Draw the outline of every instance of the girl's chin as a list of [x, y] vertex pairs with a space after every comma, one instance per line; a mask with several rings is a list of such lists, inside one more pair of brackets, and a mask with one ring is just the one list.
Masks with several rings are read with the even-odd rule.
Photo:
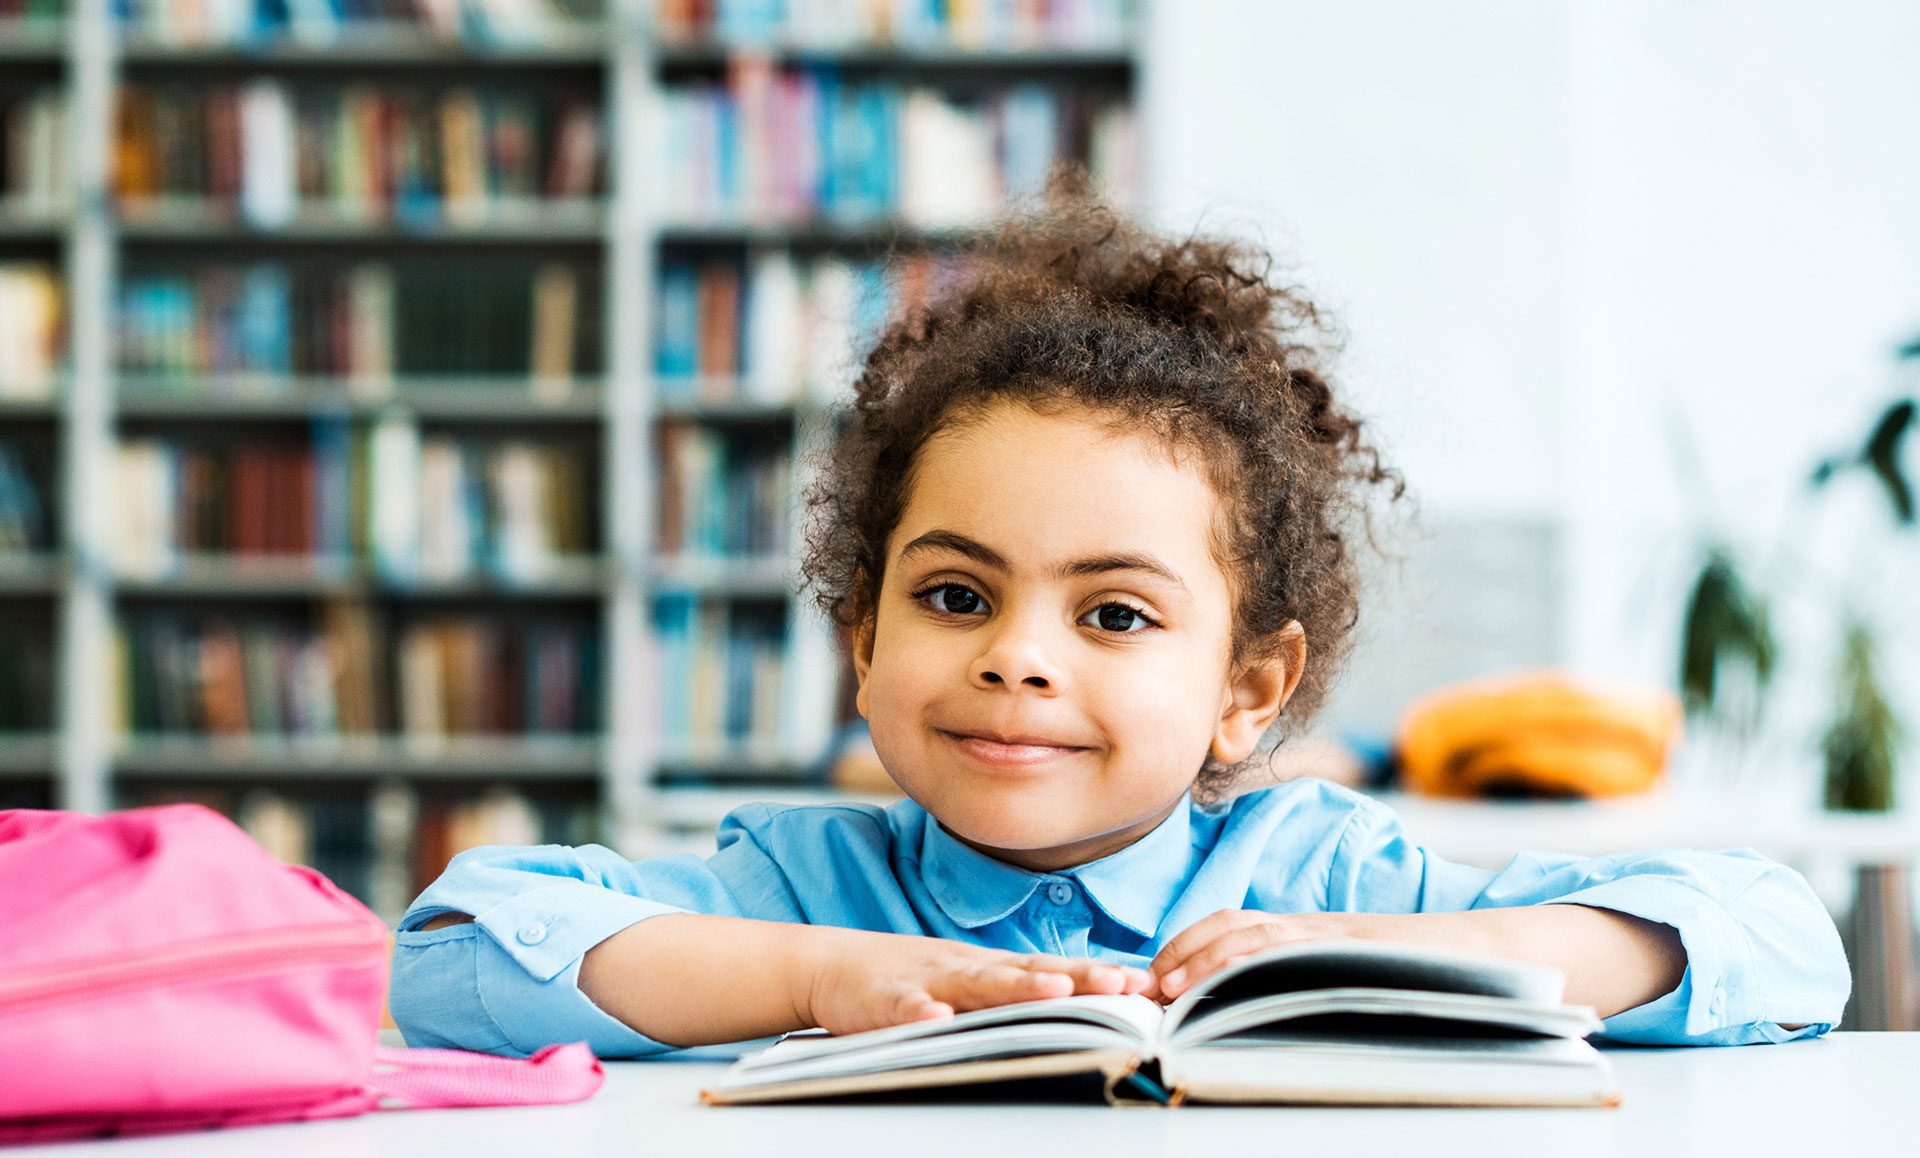
[[1005, 853], [1017, 859], [1021, 854], [1039, 853], [1070, 848], [1093, 838], [1112, 826], [1098, 817], [1079, 817], [1069, 804], [1031, 792], [1025, 800], [983, 800], [973, 795], [963, 802], [921, 798], [921, 802], [946, 830], [978, 850], [992, 854]]

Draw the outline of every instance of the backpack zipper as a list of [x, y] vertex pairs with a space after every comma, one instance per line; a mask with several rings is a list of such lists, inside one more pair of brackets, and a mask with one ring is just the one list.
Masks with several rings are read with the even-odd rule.
[[222, 935], [141, 952], [136, 956], [57, 962], [35, 966], [27, 976], [0, 977], [0, 1015], [78, 995], [93, 998], [172, 981], [209, 979], [204, 967], [217, 964], [217, 978], [272, 970], [280, 967], [350, 960], [384, 944], [384, 929], [376, 930], [362, 921]]

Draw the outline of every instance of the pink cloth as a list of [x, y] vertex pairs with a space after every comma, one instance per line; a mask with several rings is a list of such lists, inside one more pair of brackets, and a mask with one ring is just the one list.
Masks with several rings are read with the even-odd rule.
[[388, 965], [385, 925], [318, 872], [274, 860], [224, 817], [197, 805], [175, 805], [99, 817], [47, 811], [0, 811], [0, 1143], [346, 1116], [374, 1109], [568, 1102], [591, 1096], [604, 1079], [598, 1062], [582, 1043], [552, 1047], [524, 1061], [444, 1050], [379, 1050], [375, 1046]]

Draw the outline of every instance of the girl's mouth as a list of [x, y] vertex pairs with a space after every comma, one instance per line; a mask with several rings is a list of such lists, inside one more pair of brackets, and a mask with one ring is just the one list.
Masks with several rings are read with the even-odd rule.
[[964, 754], [981, 763], [1008, 768], [1023, 768], [1041, 765], [1062, 759], [1087, 750], [1083, 747], [1056, 743], [1043, 738], [1019, 736], [1004, 737], [939, 730], [940, 734], [954, 743]]

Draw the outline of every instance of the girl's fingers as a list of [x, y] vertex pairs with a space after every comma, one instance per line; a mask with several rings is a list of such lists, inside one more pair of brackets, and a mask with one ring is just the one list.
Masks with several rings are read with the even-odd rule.
[[1250, 916], [1271, 919], [1269, 914], [1250, 914], [1243, 910], [1219, 910], [1182, 931], [1166, 944], [1149, 964], [1150, 971], [1161, 980], [1164, 990], [1164, 979], [1169, 972], [1182, 965], [1196, 952], [1230, 930], [1244, 926]]
[[1010, 963], [976, 963], [955, 971], [944, 984], [934, 987], [938, 995], [960, 1009], [983, 1008], [1017, 1002], [1069, 996], [1075, 991], [1072, 978], [1062, 973], [1029, 970]]
[[1160, 989], [1167, 997], [1176, 997], [1194, 984], [1236, 959], [1255, 953], [1282, 940], [1272, 926], [1256, 925], [1237, 929], [1224, 933], [1198, 950], [1174, 968], [1159, 975]]
[[1022, 968], [1040, 972], [1064, 974], [1073, 980], [1076, 993], [1109, 995], [1144, 992], [1152, 981], [1151, 975], [1137, 967], [1113, 965], [1092, 960], [1030, 954], [1015, 958], [1013, 963]]
[[933, 997], [924, 987], [903, 982], [892, 986], [881, 1003], [885, 1011], [879, 1022], [880, 1026], [926, 1020], [942, 1019], [955, 1015], [954, 1006]]

